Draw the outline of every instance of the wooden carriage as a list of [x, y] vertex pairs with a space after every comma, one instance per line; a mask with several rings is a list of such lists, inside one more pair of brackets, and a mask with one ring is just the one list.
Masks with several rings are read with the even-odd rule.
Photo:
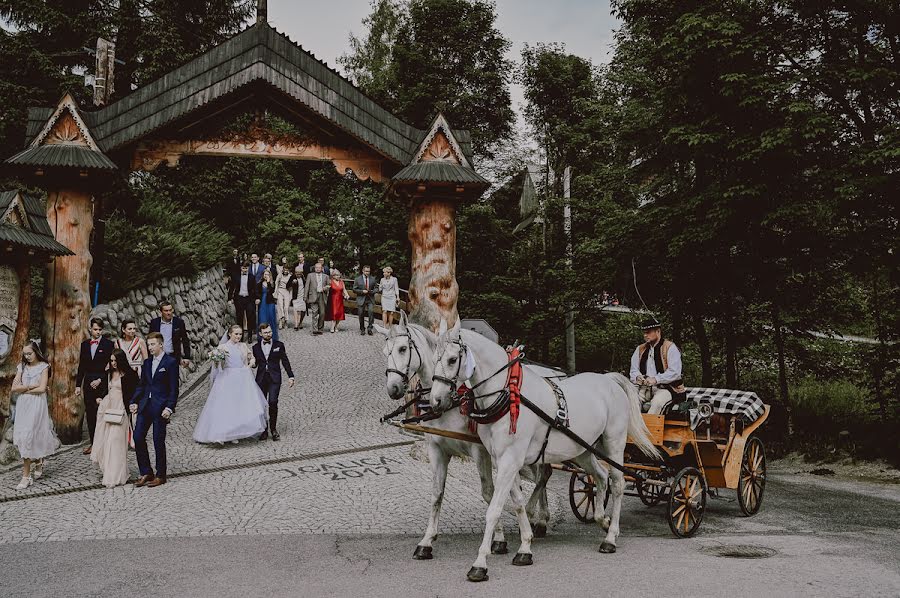
[[[709, 490], [725, 488], [737, 491], [738, 505], [745, 516], [753, 516], [760, 508], [766, 483], [766, 459], [763, 443], [754, 433], [767, 419], [771, 407], [763, 404], [755, 394], [713, 389], [689, 389], [689, 400], [664, 415], [643, 414], [644, 421], [651, 433], [653, 443], [664, 457], [661, 463], [649, 461], [629, 443], [624, 466], [634, 473], [625, 475], [626, 481], [633, 484], [634, 490], [625, 494], [639, 497], [644, 504], [652, 507], [666, 498], [668, 524], [677, 537], [689, 537], [695, 534], [703, 518]], [[570, 505], [576, 517], [585, 522], [593, 521], [595, 506], [595, 484], [590, 476], [574, 465], [554, 466], [570, 473]], [[735, 397], [745, 400], [744, 408], [731, 413], [716, 412], [715, 393], [728, 393], [728, 401], [733, 403]]]

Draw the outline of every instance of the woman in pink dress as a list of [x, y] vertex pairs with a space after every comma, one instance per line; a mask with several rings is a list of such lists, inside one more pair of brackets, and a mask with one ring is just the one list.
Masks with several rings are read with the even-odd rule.
[[329, 297], [328, 313], [330, 314], [332, 322], [331, 333], [335, 333], [339, 325], [345, 318], [344, 300], [349, 298], [349, 293], [346, 291], [344, 283], [341, 278], [341, 274], [337, 269], [331, 268], [330, 272], [331, 276], [330, 286], [331, 290]]

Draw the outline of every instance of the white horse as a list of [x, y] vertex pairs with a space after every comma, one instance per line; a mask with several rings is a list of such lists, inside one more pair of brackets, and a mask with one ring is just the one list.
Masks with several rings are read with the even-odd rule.
[[[611, 488], [610, 501], [606, 508], [612, 512], [609, 518], [598, 508], [593, 519], [608, 532], [600, 547], [600, 552], [615, 553], [624, 483], [623, 473], [615, 468], [609, 474], [594, 455], [561, 433], [556, 431], [523, 404], [519, 412], [516, 433], [510, 434], [510, 413], [490, 425], [478, 425], [478, 433], [498, 469], [493, 497], [487, 510], [485, 534], [477, 557], [468, 573], [469, 581], [487, 581], [487, 556], [491, 535], [507, 498], [511, 493], [514, 504], [521, 505], [521, 490], [517, 482], [519, 469], [527, 464], [574, 461], [595, 479], [597, 496], [604, 496], [608, 475]], [[641, 414], [639, 397], [628, 379], [619, 374], [584, 373], [559, 381], [558, 386], [563, 392], [568, 408], [569, 429], [587, 442], [595, 445], [605, 456], [622, 464], [627, 437], [646, 455], [659, 458]], [[467, 376], [476, 390], [476, 407], [483, 410], [493, 404], [506, 384], [505, 371], [498, 374], [509, 361], [504, 349], [479, 334], [465, 330], [452, 330], [440, 335], [436, 353], [430, 400], [432, 409], [440, 413], [449, 407], [462, 376]], [[526, 371], [523, 375], [521, 394], [553, 418], [558, 410], [556, 395], [550, 383]], [[518, 505], [516, 512], [520, 526], [521, 545], [513, 561], [514, 565], [532, 565], [532, 532], [525, 510]]]
[[[482, 444], [426, 433], [426, 448], [433, 475], [432, 488], [432, 506], [425, 534], [414, 551], [414, 558], [424, 560], [433, 558], [433, 542], [438, 536], [439, 519], [444, 493], [449, 462], [452, 456], [471, 458], [479, 473], [483, 499], [490, 504], [494, 491], [492, 463], [489, 453]], [[389, 396], [395, 400], [404, 398], [409, 388], [409, 381], [416, 374], [421, 381], [430, 382], [433, 373], [434, 355], [438, 340], [437, 335], [422, 326], [408, 322], [405, 313], [401, 312], [400, 323], [388, 331], [376, 325], [377, 330], [387, 337], [383, 352], [387, 358], [386, 387]], [[545, 533], [549, 519], [549, 509], [547, 504], [546, 483], [552, 471], [550, 467], [536, 467], [527, 469], [527, 476], [535, 481], [536, 485], [527, 509], [536, 521], [535, 527], [540, 526]], [[429, 427], [461, 434], [471, 434], [467, 419], [456, 409], [448, 409], [437, 418], [422, 424]], [[508, 549], [499, 517], [493, 533], [490, 550], [494, 554], [506, 554]]]

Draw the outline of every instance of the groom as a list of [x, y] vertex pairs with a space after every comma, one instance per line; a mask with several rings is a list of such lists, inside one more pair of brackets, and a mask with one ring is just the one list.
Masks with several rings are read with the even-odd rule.
[[[137, 414], [133, 435], [137, 459], [141, 476], [135, 483], [135, 487], [155, 487], [166, 483], [166, 450], [165, 445], [166, 427], [175, 408], [179, 390], [179, 364], [177, 360], [164, 352], [162, 335], [157, 332], [151, 332], [146, 339], [150, 357], [143, 362], [141, 380], [129, 404], [130, 413]], [[153, 441], [156, 458], [156, 476], [151, 467], [146, 437], [151, 424], [153, 428]]]
[[256, 382], [262, 391], [269, 405], [269, 416], [270, 424], [258, 439], [263, 440], [268, 439], [268, 431], [271, 426], [272, 441], [277, 441], [281, 438], [277, 430], [278, 402], [282, 381], [281, 367], [283, 366], [288, 375], [289, 388], [294, 385], [294, 375], [283, 343], [279, 341], [272, 341], [273, 331], [269, 323], [264, 323], [259, 326], [259, 339], [253, 347], [253, 355], [257, 369]]

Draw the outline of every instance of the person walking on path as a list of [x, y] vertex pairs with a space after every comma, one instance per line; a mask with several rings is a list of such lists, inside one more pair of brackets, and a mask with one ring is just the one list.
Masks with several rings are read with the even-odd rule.
[[288, 283], [292, 277], [292, 273], [286, 264], [286, 258], [283, 258], [284, 266], [279, 268], [279, 272], [275, 280], [275, 289], [277, 312], [278, 322], [281, 329], [287, 328], [288, 324], [288, 315], [289, 309], [292, 299], [292, 295], [291, 291], [288, 287]]
[[332, 267], [331, 272], [328, 318], [332, 321], [331, 333], [335, 333], [337, 330], [341, 321], [345, 320], [345, 308], [344, 303], [345, 299], [349, 299], [349, 293], [347, 292], [339, 270]]
[[148, 353], [145, 341], [137, 335], [137, 326], [135, 321], [129, 318], [123, 321], [120, 328], [120, 337], [116, 342], [116, 346], [126, 354], [128, 363], [138, 376], [140, 376], [142, 362], [148, 358]]
[[131, 397], [135, 392], [138, 382], [138, 376], [129, 364], [128, 358], [122, 350], [117, 348], [112, 353], [109, 361], [107, 395], [98, 401], [98, 419], [93, 450], [90, 459], [98, 464], [103, 474], [102, 484], [108, 488], [126, 484], [128, 480], [127, 456], [129, 421], [123, 397]]
[[293, 308], [294, 320], [294, 329], [298, 330], [302, 327], [302, 323], [307, 309], [305, 301], [304, 282], [305, 277], [302, 266], [298, 265], [295, 269], [294, 273], [288, 281], [288, 289], [291, 295], [291, 303]]
[[248, 341], [251, 336], [250, 332], [256, 325], [256, 318], [257, 306], [260, 302], [258, 296], [258, 286], [254, 277], [249, 271], [250, 265], [246, 263], [241, 266], [240, 274], [232, 286], [228, 300], [235, 306], [237, 324], [248, 329]]
[[[355, 279], [353, 289], [356, 294], [356, 299], [358, 311], [359, 325], [360, 334], [364, 335], [368, 332], [369, 335], [373, 335], [374, 311], [375, 279], [370, 275], [370, 267], [366, 264], [362, 270], [362, 274]], [[364, 328], [366, 310], [368, 310], [368, 326]]]
[[259, 286], [259, 295], [260, 299], [258, 321], [260, 324], [267, 323], [272, 327], [275, 339], [278, 340], [278, 317], [276, 311], [276, 288], [274, 283], [274, 279], [270, 271], [266, 270], [263, 275], [263, 279]]
[[388, 266], [383, 269], [383, 277], [379, 283], [379, 288], [381, 295], [382, 318], [385, 329], [389, 330], [393, 322], [393, 317], [397, 310], [397, 303], [399, 296], [399, 285], [397, 279], [392, 276], [392, 268]]
[[259, 339], [253, 347], [253, 356], [257, 370], [255, 379], [269, 406], [269, 424], [258, 440], [266, 440], [271, 429], [271, 437], [274, 442], [280, 440], [280, 435], [277, 429], [278, 409], [278, 403], [282, 382], [281, 368], [283, 367], [288, 376], [289, 387], [294, 387], [294, 376], [285, 346], [282, 342], [273, 339], [273, 330], [266, 324], [261, 324], [259, 330]]
[[90, 318], [90, 332], [91, 338], [82, 342], [80, 350], [79, 364], [76, 376], [75, 396], [83, 396], [85, 412], [90, 442], [81, 453], [87, 455], [91, 453], [95, 433], [97, 413], [97, 399], [107, 395], [106, 380], [106, 369], [110, 355], [115, 347], [114, 342], [102, 336], [104, 325], [103, 319], [97, 318]]
[[[166, 428], [175, 409], [179, 392], [179, 365], [175, 358], [165, 353], [163, 349], [163, 336], [157, 332], [151, 332], [146, 339], [150, 356], [142, 365], [142, 375], [138, 386], [130, 400], [130, 412], [137, 415], [134, 433], [135, 450], [141, 477], [134, 483], [135, 487], [155, 487], [166, 483], [167, 466], [165, 441], [166, 435]], [[156, 473], [152, 470], [146, 436], [152, 425], [153, 431], [153, 441], [156, 460]]]
[[305, 285], [305, 300], [311, 319], [312, 335], [323, 335], [327, 295], [330, 284], [327, 276], [322, 269], [322, 262], [317, 262], [314, 267], [314, 271], [308, 275]]
[[15, 406], [15, 424], [13, 432], [13, 443], [23, 459], [22, 479], [16, 487], [17, 491], [26, 489], [44, 474], [44, 459], [55, 452], [60, 445], [52, 424], [49, 413], [46, 394], [49, 378], [50, 366], [36, 343], [31, 342], [23, 348], [22, 361], [17, 367], [16, 375], [11, 388], [11, 394], [17, 395]]
[[160, 316], [151, 320], [148, 331], [160, 333], [163, 339], [163, 347], [166, 354], [173, 356], [182, 367], [190, 367], [191, 351], [190, 342], [184, 319], [174, 315], [174, 308], [171, 301], [164, 300], [159, 303]]

